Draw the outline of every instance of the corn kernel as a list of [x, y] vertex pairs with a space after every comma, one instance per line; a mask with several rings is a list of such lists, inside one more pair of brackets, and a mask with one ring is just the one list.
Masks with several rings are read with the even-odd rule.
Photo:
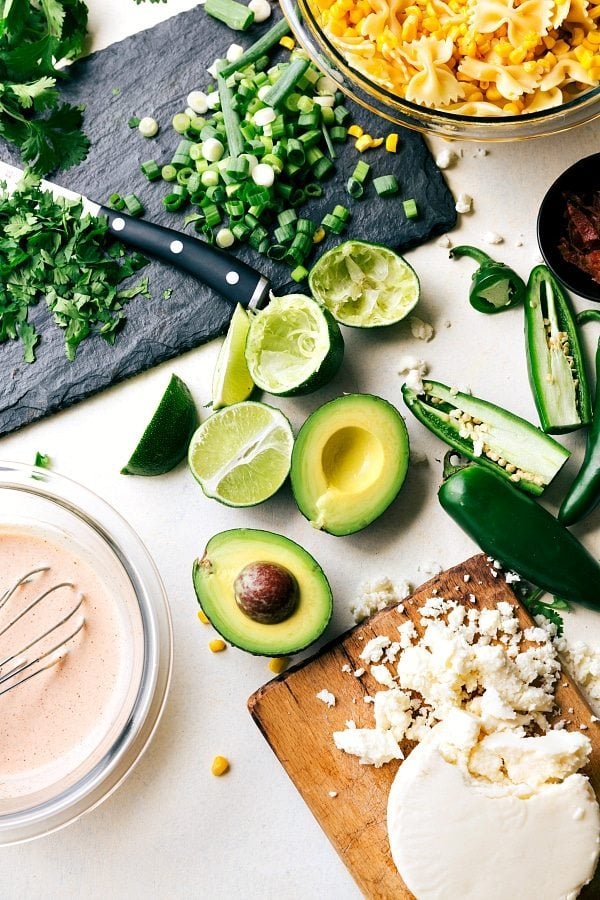
[[557, 56], [567, 53], [570, 48], [568, 44], [564, 40], [560, 40], [556, 42], [553, 48], [553, 53]]
[[363, 152], [371, 147], [373, 139], [370, 134], [364, 134], [355, 141], [355, 146], [356, 150], [362, 153]]
[[583, 40], [585, 36], [585, 33], [583, 29], [579, 27], [575, 27], [572, 32], [571, 41], [572, 46], [578, 46]]
[[592, 31], [587, 34], [587, 41], [594, 45], [600, 45], [600, 31]]
[[502, 101], [502, 96], [494, 84], [493, 86], [489, 87], [486, 93], [486, 99], [492, 102]]
[[398, 133], [391, 133], [386, 136], [385, 142], [385, 147], [386, 151], [393, 153], [397, 152], [398, 146], [399, 137]]
[[590, 18], [594, 20], [598, 18], [600, 18], [600, 5], [596, 6], [595, 5], [592, 9], [588, 9], [587, 13], [589, 17]]
[[553, 49], [556, 43], [556, 39], [553, 37], [549, 35], [548, 35], [543, 38], [543, 42], [546, 48], [549, 50]]
[[216, 653], [221, 652], [225, 650], [227, 646], [223, 640], [219, 639], [214, 639], [209, 642], [209, 648], [211, 652]]
[[372, 149], [380, 147], [383, 143], [384, 142], [384, 138], [380, 137], [381, 138], [372, 138], [370, 143], [369, 148]]
[[362, 127], [355, 124], [350, 126], [347, 130], [348, 135], [356, 138], [360, 138], [364, 133]]
[[203, 610], [200, 609], [198, 612], [198, 618], [202, 623], [206, 625], [210, 624], [210, 621], [206, 615]]
[[512, 64], [517, 65], [521, 63], [525, 60], [526, 55], [526, 51], [524, 47], [520, 47], [514, 49], [509, 55], [509, 59]]
[[285, 671], [289, 664], [289, 657], [282, 657], [280, 658], [272, 658], [269, 662], [268, 667], [270, 671], [277, 675], [278, 675]]
[[508, 115], [518, 115], [521, 111], [519, 107], [516, 102], [511, 102], [503, 105], [503, 111]]
[[537, 62], [533, 61], [528, 61], [523, 64], [523, 68], [526, 73], [531, 74], [535, 74], [537, 71]]
[[295, 40], [291, 36], [287, 35], [280, 38], [279, 44], [285, 48], [291, 51], [295, 48]]
[[428, 16], [422, 20], [422, 25], [424, 29], [430, 32], [433, 32], [440, 28], [440, 24], [438, 20], [435, 16]]
[[230, 766], [229, 761], [224, 757], [219, 755], [214, 758], [211, 766], [211, 770], [212, 774], [218, 777], [223, 775], [229, 771]]
[[325, 228], [320, 227], [314, 232], [313, 239], [313, 243], [317, 244], [323, 241], [326, 235]]

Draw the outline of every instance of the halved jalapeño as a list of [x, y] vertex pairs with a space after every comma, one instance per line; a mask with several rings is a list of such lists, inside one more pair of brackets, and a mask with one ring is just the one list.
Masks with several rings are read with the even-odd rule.
[[405, 402], [413, 414], [431, 431], [464, 456], [496, 472], [527, 492], [540, 495], [569, 458], [570, 452], [529, 422], [498, 406], [434, 381], [426, 381], [424, 385], [424, 394], [420, 395], [405, 385], [402, 389]]
[[547, 433], [567, 433], [590, 423], [592, 414], [590, 393], [586, 376], [582, 351], [573, 313], [567, 295], [545, 265], [534, 267], [529, 279], [525, 307], [525, 320], [527, 355], [529, 378], [537, 410], [543, 430]]

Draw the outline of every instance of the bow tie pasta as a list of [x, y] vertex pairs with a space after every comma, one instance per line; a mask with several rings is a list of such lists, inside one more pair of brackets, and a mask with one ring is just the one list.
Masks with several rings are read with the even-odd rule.
[[595, 6], [587, 0], [309, 0], [325, 34], [352, 67], [387, 90], [416, 104], [455, 113], [484, 117], [522, 114], [553, 108], [600, 84], [600, 4]]

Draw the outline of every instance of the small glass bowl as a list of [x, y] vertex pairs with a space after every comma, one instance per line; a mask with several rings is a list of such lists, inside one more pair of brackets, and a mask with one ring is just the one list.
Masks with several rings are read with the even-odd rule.
[[94, 753], [73, 772], [48, 788], [16, 799], [0, 802], [0, 846], [21, 843], [62, 828], [96, 806], [113, 792], [129, 773], [146, 748], [155, 730], [163, 710], [170, 681], [172, 662], [172, 628], [165, 592], [157, 571], [145, 547], [130, 527], [113, 508], [83, 486], [46, 470], [14, 463], [0, 463], [0, 525], [29, 525], [52, 532], [93, 558], [96, 571], [119, 580], [119, 602], [139, 633], [133, 644], [129, 679], [118, 714]]
[[600, 116], [600, 87], [594, 88], [558, 107], [525, 115], [481, 118], [426, 108], [398, 97], [349, 66], [340, 52], [324, 34], [308, 0], [280, 0], [282, 11], [299, 43], [318, 67], [337, 82], [345, 94], [372, 112], [394, 123], [417, 131], [440, 135], [447, 138], [485, 142], [512, 141], [545, 136], [561, 132], [590, 121]]

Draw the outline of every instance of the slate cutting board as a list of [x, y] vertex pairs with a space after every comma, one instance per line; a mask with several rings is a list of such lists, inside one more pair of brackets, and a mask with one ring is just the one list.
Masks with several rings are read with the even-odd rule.
[[[171, 215], [163, 209], [161, 186], [150, 185], [139, 171], [139, 163], [154, 157], [161, 163], [170, 161], [178, 138], [168, 125], [174, 113], [184, 108], [189, 90], [205, 87], [209, 81], [205, 68], [236, 39], [247, 47], [266, 29], [266, 25], [253, 27], [248, 34], [234, 33], [197, 7], [73, 64], [71, 77], [61, 90], [66, 100], [86, 105], [85, 128], [93, 143], [88, 159], [77, 168], [55, 174], [54, 181], [102, 203], [114, 192], [136, 192], [144, 203], [147, 217], [172, 227], [183, 228], [183, 215]], [[224, 333], [232, 311], [229, 304], [198, 281], [164, 265], [153, 262], [143, 273], [149, 275], [153, 300], [137, 298], [127, 306], [128, 319], [113, 348], [97, 337], [84, 341], [73, 364], [65, 360], [62, 332], [48, 322], [50, 317], [42, 302], [29, 314], [43, 338], [36, 349], [37, 363], [22, 363], [22, 347], [16, 342], [0, 345], [0, 436]], [[337, 202], [352, 205], [353, 217], [349, 235], [377, 241], [405, 250], [453, 227], [456, 217], [453, 199], [421, 136], [403, 129], [398, 155], [373, 150], [367, 155], [377, 173], [396, 172], [401, 185], [401, 198], [415, 197], [420, 211], [419, 219], [407, 222], [398, 199], [379, 200], [371, 186], [367, 202], [352, 204], [344, 188], [358, 157], [351, 141], [341, 149], [335, 178], [326, 183], [325, 197], [303, 209], [317, 220]], [[278, 290], [289, 284], [289, 270], [244, 246], [234, 251], [268, 276]], [[131, 115], [153, 115], [165, 126], [156, 140], [148, 141], [126, 125]], [[353, 120], [375, 136], [391, 131], [389, 124], [347, 101]], [[19, 160], [9, 146], [0, 141], [0, 158], [19, 166]], [[174, 291], [169, 300], [162, 299], [165, 288]]]
[[[395, 640], [396, 626], [411, 619], [420, 635], [422, 630], [419, 608], [435, 590], [442, 597], [459, 600], [472, 607], [468, 595], [475, 594], [478, 608], [493, 607], [502, 600], [515, 605], [522, 628], [532, 625], [531, 618], [501, 577], [493, 577], [486, 555], [480, 554], [430, 580], [403, 603], [404, 613], [392, 608], [385, 609], [330, 644], [313, 658], [297, 666], [270, 682], [250, 697], [248, 704], [251, 714], [291, 779], [364, 894], [369, 900], [414, 900], [395, 867], [390, 855], [386, 824], [386, 808], [389, 791], [400, 762], [392, 762], [379, 768], [360, 764], [357, 758], [335, 749], [331, 732], [344, 729], [347, 718], [355, 720], [357, 727], [373, 727], [373, 707], [362, 698], [381, 689], [368, 672], [359, 679], [341, 669], [347, 663], [353, 671], [365, 665], [359, 657], [368, 639], [383, 634]], [[568, 730], [578, 730], [583, 723], [593, 746], [590, 762], [586, 770], [596, 794], [600, 797], [600, 723], [592, 721], [592, 711], [569, 675], [563, 672], [556, 687], [557, 719], [565, 718]], [[600, 870], [593, 881], [580, 895], [581, 900], [596, 900], [600, 895]], [[329, 709], [315, 695], [325, 688], [336, 696], [336, 705]], [[406, 756], [414, 745], [405, 740], [401, 746]], [[329, 791], [337, 791], [337, 797], [329, 797]]]

